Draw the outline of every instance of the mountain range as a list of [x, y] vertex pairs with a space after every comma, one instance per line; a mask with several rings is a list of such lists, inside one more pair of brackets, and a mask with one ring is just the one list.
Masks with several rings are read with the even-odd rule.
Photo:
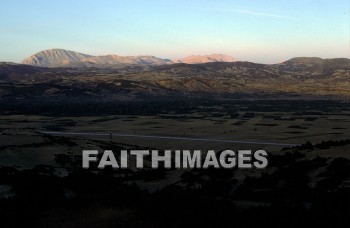
[[[261, 64], [240, 61], [230, 62], [219, 62], [233, 60], [215, 56], [215, 59], [207, 56], [200, 56], [209, 62], [198, 64], [189, 64], [181, 62], [195, 62], [193, 57], [183, 60], [171, 61], [148, 56], [144, 57], [92, 56], [68, 51], [53, 49], [53, 50], [41, 52], [25, 60], [24, 64], [0, 63], [0, 102], [8, 102], [10, 106], [15, 101], [25, 101], [31, 104], [35, 102], [62, 103], [72, 102], [83, 103], [89, 101], [97, 102], [108, 101], [135, 101], [169, 99], [215, 99], [244, 98], [262, 99], [266, 97], [276, 99], [303, 99], [307, 97], [322, 99], [326, 98], [339, 99], [350, 99], [350, 59], [345, 58], [329, 59], [324, 59], [313, 57], [299, 57], [277, 64]], [[88, 67], [71, 67], [73, 66], [90, 66]], [[45, 67], [47, 66], [62, 66], [60, 67]]]
[[94, 56], [72, 51], [61, 49], [52, 49], [48, 50], [41, 51], [23, 60], [22, 64], [45, 67], [78, 67], [76, 66], [85, 67], [92, 67], [96, 66], [101, 67], [105, 67], [119, 65], [158, 65], [180, 63], [193, 64], [213, 62], [234, 62], [237, 60], [230, 56], [221, 54], [205, 55], [194, 55], [179, 59], [172, 60], [159, 58], [154, 56], [126, 56], [112, 55]]

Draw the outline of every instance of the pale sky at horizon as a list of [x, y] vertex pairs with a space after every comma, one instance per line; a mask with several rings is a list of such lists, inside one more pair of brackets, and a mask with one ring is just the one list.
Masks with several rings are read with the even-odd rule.
[[230, 55], [240, 60], [264, 63], [278, 63], [297, 56], [304, 56], [328, 58], [346, 57], [350, 59], [350, 0], [291, 0], [287, 1], [275, 0], [199, 0], [185, 1], [151, 0], [147, 1], [137, 0], [79, 0], [73, 1], [63, 0], [59, 1], [37, 0], [28, 1], [12, 0], [3, 0], [0, 9], [0, 61], [19, 62], [31, 55], [42, 50], [60, 48], [93, 55], [117, 54], [122, 55], [152, 55], [163, 58], [178, 58], [190, 55], [199, 55], [218, 53]]

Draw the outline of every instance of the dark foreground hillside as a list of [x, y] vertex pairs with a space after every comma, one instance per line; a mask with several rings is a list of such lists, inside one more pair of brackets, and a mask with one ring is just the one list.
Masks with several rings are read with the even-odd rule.
[[[263, 171], [255, 177], [246, 177], [241, 183], [234, 178], [236, 170], [189, 170], [183, 173], [177, 183], [172, 184], [153, 192], [141, 188], [135, 183], [139, 178], [146, 182], [156, 182], [166, 177], [168, 172], [163, 169], [139, 172], [106, 170], [93, 173], [76, 167], [66, 176], [57, 177], [55, 168], [48, 166], [38, 166], [32, 169], [19, 171], [14, 168], [4, 167], [0, 168], [0, 216], [2, 227], [178, 227], [191, 226], [214, 227], [296, 227], [300, 226], [323, 227], [347, 227], [349, 222], [350, 202], [350, 159], [338, 158], [331, 159], [318, 156], [306, 159], [305, 153], [317, 152], [323, 148], [349, 145], [349, 141], [338, 142], [327, 142], [317, 145], [308, 144], [270, 157], [270, 167], [274, 168], [273, 172], [267, 173]], [[72, 158], [67, 157], [66, 163]]]

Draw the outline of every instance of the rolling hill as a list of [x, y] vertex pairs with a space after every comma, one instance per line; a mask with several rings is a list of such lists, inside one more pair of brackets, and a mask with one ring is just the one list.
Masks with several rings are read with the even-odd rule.
[[259, 64], [248, 62], [213, 62], [201, 64], [155, 64], [121, 65], [117, 67], [58, 67], [54, 68], [36, 67], [22, 64], [0, 63], [0, 100], [5, 101], [22, 100], [37, 101], [49, 100], [66, 102], [75, 100], [80, 103], [89, 100], [115, 100], [122, 101], [129, 100], [198, 98], [202, 99], [238, 97], [242, 99], [251, 97], [260, 99], [265, 98], [285, 99], [310, 97], [338, 99], [350, 99], [350, 59], [343, 59], [295, 58], [279, 64]]

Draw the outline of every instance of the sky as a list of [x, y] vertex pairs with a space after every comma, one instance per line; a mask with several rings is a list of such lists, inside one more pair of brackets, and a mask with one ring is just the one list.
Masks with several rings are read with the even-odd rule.
[[0, 15], [0, 61], [19, 62], [25, 58], [42, 50], [60, 48], [93, 55], [115, 54], [122, 55], [152, 55], [168, 59], [184, 57], [190, 55], [200, 55], [217, 53], [230, 55], [240, 60], [264, 63], [278, 63], [294, 57], [303, 56], [330, 58], [343, 57], [350, 58], [350, 0], [225, 0], [89, 0], [62, 0], [58, 1], [42, 0], [25, 1], [21, 0], [1, 0]]

